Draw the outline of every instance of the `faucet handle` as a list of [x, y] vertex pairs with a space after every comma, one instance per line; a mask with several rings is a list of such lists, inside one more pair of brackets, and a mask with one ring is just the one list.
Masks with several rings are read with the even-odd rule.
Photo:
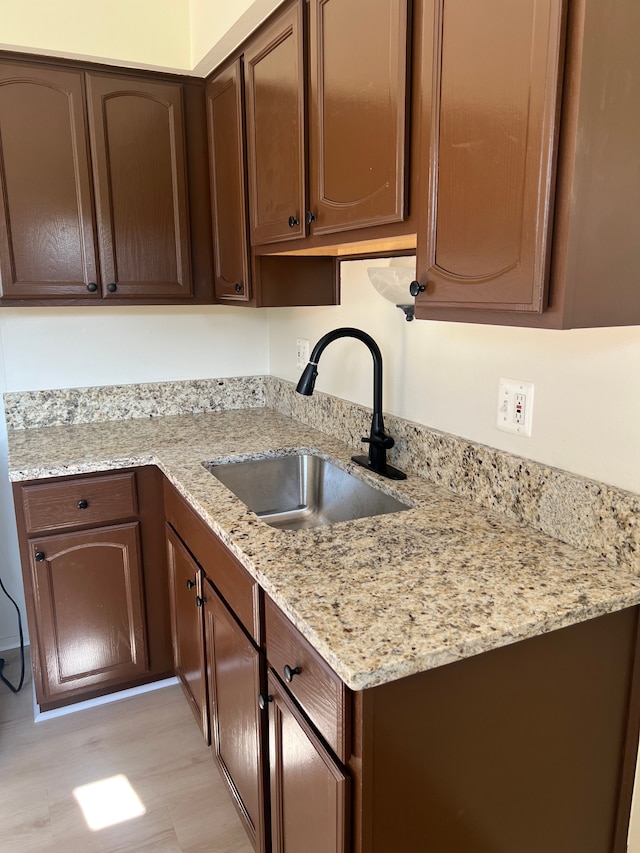
[[362, 441], [376, 446], [383, 447], [386, 449], [391, 449], [395, 443], [393, 438], [385, 433], [373, 435], [372, 436], [362, 437]]

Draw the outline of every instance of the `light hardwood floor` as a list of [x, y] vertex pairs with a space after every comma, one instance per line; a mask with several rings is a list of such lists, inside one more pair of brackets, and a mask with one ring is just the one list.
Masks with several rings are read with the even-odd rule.
[[[0, 853], [31, 853], [38, 850], [70, 853], [167, 851], [251, 853], [251, 846], [215, 766], [210, 751], [203, 742], [181, 690], [177, 685], [37, 724], [33, 723], [31, 679], [16, 696], [0, 681]], [[72, 791], [79, 786], [121, 774], [125, 775], [145, 807], [144, 815], [98, 831], [90, 831]], [[3, 652], [8, 663], [4, 674], [15, 684], [19, 677], [19, 664], [14, 652]]]

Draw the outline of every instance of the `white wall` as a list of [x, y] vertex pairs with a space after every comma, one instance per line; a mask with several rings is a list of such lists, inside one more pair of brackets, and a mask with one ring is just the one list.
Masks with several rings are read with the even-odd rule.
[[206, 76], [253, 31], [283, 0], [149, 0], [19, 0], [0, 0], [0, 49], [83, 59], [130, 67], [140, 67]]
[[[0, 309], [0, 392], [132, 383], [263, 374], [268, 373], [268, 336], [266, 312], [224, 307], [172, 307], [108, 308], [103, 306], [93, 309], [74, 308], [46, 309]], [[19, 602], [24, 620], [25, 614], [11, 491], [7, 476], [7, 450], [4, 417], [0, 417], [0, 575], [8, 591]], [[14, 607], [0, 593], [0, 649], [17, 646], [17, 626]]]
[[191, 66], [197, 75], [206, 76], [223, 60], [280, 4], [282, 0], [218, 0], [189, 0], [190, 8], [191, 52]]
[[[296, 337], [308, 337], [312, 346], [323, 333], [338, 326], [356, 326], [370, 333], [382, 348], [384, 363], [384, 410], [460, 436], [640, 493], [640, 327], [555, 331], [423, 321], [405, 322], [403, 313], [374, 292], [365, 269], [388, 261], [346, 261], [342, 265], [342, 306], [322, 308], [269, 309], [271, 374], [295, 381], [299, 374], [295, 361]], [[342, 340], [332, 343], [321, 358], [317, 389], [370, 406], [372, 391], [371, 356], [359, 341]], [[532, 381], [535, 385], [532, 439], [499, 432], [495, 425], [499, 377]]]
[[191, 69], [191, 42], [189, 8], [189, 0], [67, 0], [0, 0], [0, 48], [79, 58], [93, 59], [110, 63], [164, 69]]

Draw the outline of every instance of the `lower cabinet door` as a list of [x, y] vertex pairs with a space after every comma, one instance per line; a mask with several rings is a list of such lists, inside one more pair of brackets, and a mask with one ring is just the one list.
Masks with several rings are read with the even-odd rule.
[[205, 580], [205, 615], [211, 715], [211, 736], [213, 753], [256, 851], [262, 853], [266, 848], [264, 788], [264, 747], [266, 740], [266, 730], [259, 704], [261, 684], [261, 657], [259, 652], [218, 595], [209, 581]]
[[349, 849], [349, 808], [350, 780], [321, 742], [276, 677], [270, 671], [268, 677], [269, 699], [269, 743], [272, 849], [274, 853], [290, 853], [297, 850], [306, 853], [346, 853]]
[[209, 744], [209, 723], [206, 680], [204, 637], [204, 620], [202, 588], [202, 570], [173, 530], [167, 525], [167, 548], [174, 669], [205, 740]]
[[41, 659], [42, 695], [37, 697], [40, 702], [135, 679], [148, 671], [148, 664], [139, 543], [139, 524], [135, 522], [72, 533], [31, 539], [29, 545]]

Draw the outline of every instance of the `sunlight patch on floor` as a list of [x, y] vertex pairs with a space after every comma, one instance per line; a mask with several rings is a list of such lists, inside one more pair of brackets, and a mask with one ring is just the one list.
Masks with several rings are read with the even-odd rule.
[[144, 815], [147, 811], [126, 776], [121, 774], [103, 779], [73, 789], [73, 795], [82, 809], [86, 823], [92, 831], [97, 831], [116, 824]]

